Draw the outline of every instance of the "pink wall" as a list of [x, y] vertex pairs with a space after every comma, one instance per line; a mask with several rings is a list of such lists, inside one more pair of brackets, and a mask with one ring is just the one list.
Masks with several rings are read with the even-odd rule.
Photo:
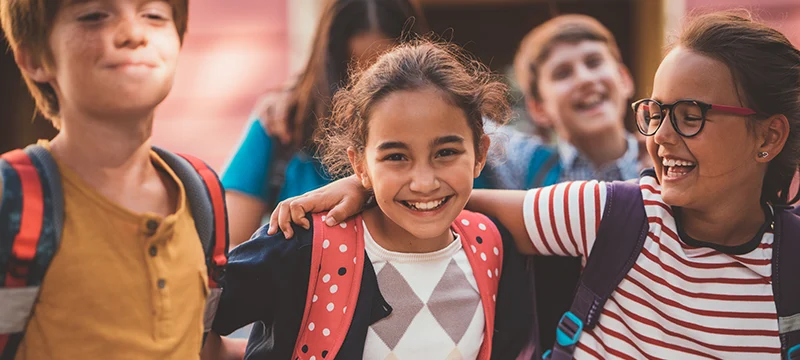
[[685, 0], [687, 12], [696, 9], [714, 9], [745, 8], [753, 11], [757, 18], [763, 21], [782, 32], [796, 46], [800, 46], [800, 1], [796, 0]]
[[153, 139], [155, 144], [175, 151], [190, 153], [203, 159], [216, 169], [220, 170], [232, 148], [236, 145], [256, 98], [266, 89], [281, 83], [287, 78], [288, 64], [287, 0], [191, 0], [190, 5], [189, 28], [182, 51], [176, 81], [169, 96], [157, 111]]

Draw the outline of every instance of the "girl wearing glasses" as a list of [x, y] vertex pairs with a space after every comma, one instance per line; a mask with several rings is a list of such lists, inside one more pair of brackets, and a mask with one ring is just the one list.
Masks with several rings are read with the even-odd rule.
[[[790, 185], [800, 159], [800, 53], [781, 33], [736, 13], [711, 13], [690, 20], [664, 58], [656, 74], [652, 95], [633, 104], [640, 133], [647, 135], [646, 146], [655, 170], [644, 173], [639, 182], [647, 220], [647, 235], [633, 265], [605, 303], [596, 327], [584, 329], [573, 351], [577, 359], [630, 358], [716, 358], [733, 359], [778, 358], [795, 348], [782, 347], [788, 322], [779, 324], [772, 281], [774, 232], [772, 223], [790, 202]], [[528, 191], [474, 191], [467, 208], [498, 218], [512, 233], [522, 253], [583, 257], [584, 263], [592, 252], [601, 222], [625, 223], [625, 219], [606, 218], [608, 184], [591, 181], [566, 183]], [[285, 228], [297, 209], [316, 211], [335, 206], [331, 216], [339, 220], [354, 212], [366, 195], [348, 178], [327, 188], [282, 204], [280, 212], [273, 215], [271, 226]], [[785, 241], [798, 241], [788, 235]]]

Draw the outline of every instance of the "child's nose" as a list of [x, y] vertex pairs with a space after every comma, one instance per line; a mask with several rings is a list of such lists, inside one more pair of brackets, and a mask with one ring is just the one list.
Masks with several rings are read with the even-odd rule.
[[431, 193], [438, 189], [440, 185], [434, 170], [430, 166], [424, 165], [419, 165], [414, 167], [411, 172], [411, 177], [410, 190], [420, 193]]
[[584, 64], [581, 64], [575, 67], [575, 77], [580, 85], [593, 82], [598, 79], [598, 74], [596, 70], [591, 69]]
[[662, 120], [661, 124], [654, 135], [654, 142], [659, 145], [672, 144], [676, 143], [680, 136], [674, 128], [670, 118], [671, 114], [668, 113], [672, 110], [668, 110], [662, 114]]
[[118, 22], [115, 34], [115, 45], [118, 47], [124, 47], [135, 48], [141, 46], [146, 45], [147, 41], [147, 33], [145, 28], [145, 24], [143, 24], [134, 16], [121, 16]]

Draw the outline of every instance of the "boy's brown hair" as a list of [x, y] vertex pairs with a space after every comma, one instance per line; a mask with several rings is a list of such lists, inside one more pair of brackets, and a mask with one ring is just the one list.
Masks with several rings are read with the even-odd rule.
[[568, 14], [555, 17], [536, 27], [523, 38], [514, 60], [514, 68], [517, 80], [525, 96], [537, 100], [541, 100], [538, 88], [538, 69], [547, 59], [553, 47], [559, 44], [568, 43], [573, 44], [583, 41], [597, 41], [605, 43], [611, 54], [618, 62], [622, 62], [621, 53], [614, 37], [609, 30], [593, 17], [575, 14]]
[[[52, 55], [48, 45], [48, 41], [54, 20], [58, 12], [67, 0], [0, 0], [0, 23], [12, 50], [16, 53], [22, 47], [32, 56], [41, 60], [47, 66], [53, 64]], [[59, 108], [58, 100], [54, 90], [48, 83], [36, 83], [23, 73], [23, 77], [37, 105], [38, 110], [53, 123], [54, 128], [60, 129]], [[173, 10], [173, 17], [181, 42], [186, 31], [188, 19], [188, 0], [170, 0]]]

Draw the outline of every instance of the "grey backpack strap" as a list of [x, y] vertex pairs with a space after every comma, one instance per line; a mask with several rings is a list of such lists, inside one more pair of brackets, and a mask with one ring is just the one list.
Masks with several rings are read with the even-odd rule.
[[0, 176], [2, 176], [2, 200], [0, 200], [0, 359], [13, 359], [22, 340], [45, 274], [59, 246], [64, 216], [63, 194], [57, 165], [48, 151], [40, 145], [32, 145], [23, 150], [15, 150], [2, 155], [0, 159]]
[[588, 259], [578, 284], [577, 291], [570, 310], [562, 316], [557, 329], [556, 342], [552, 351], [545, 354], [545, 358], [551, 355], [553, 360], [567, 360], [572, 358], [579, 339], [583, 331], [595, 328], [605, 303], [634, 264], [641, 251], [648, 232], [648, 224], [639, 183], [623, 182], [608, 183], [607, 198], [604, 213], [591, 254]]
[[274, 209], [278, 203], [280, 195], [285, 183], [286, 172], [290, 161], [294, 153], [290, 147], [281, 143], [278, 139], [272, 137], [272, 157], [268, 171], [267, 186], [268, 190], [267, 195], [267, 203], [270, 210]]
[[204, 249], [208, 274], [210, 293], [207, 299], [204, 320], [205, 334], [211, 329], [222, 289], [221, 278], [227, 263], [229, 241], [228, 232], [227, 214], [225, 204], [224, 191], [216, 173], [206, 164], [200, 160], [191, 156], [183, 154], [178, 155], [162, 149], [154, 147], [153, 149], [170, 167], [181, 180], [185, 188], [189, 204], [196, 228]]
[[772, 247], [772, 283], [778, 318], [782, 358], [792, 360], [800, 359], [800, 275], [800, 260], [800, 216], [796, 215], [789, 209], [775, 206], [775, 219], [774, 228], [775, 232]]

